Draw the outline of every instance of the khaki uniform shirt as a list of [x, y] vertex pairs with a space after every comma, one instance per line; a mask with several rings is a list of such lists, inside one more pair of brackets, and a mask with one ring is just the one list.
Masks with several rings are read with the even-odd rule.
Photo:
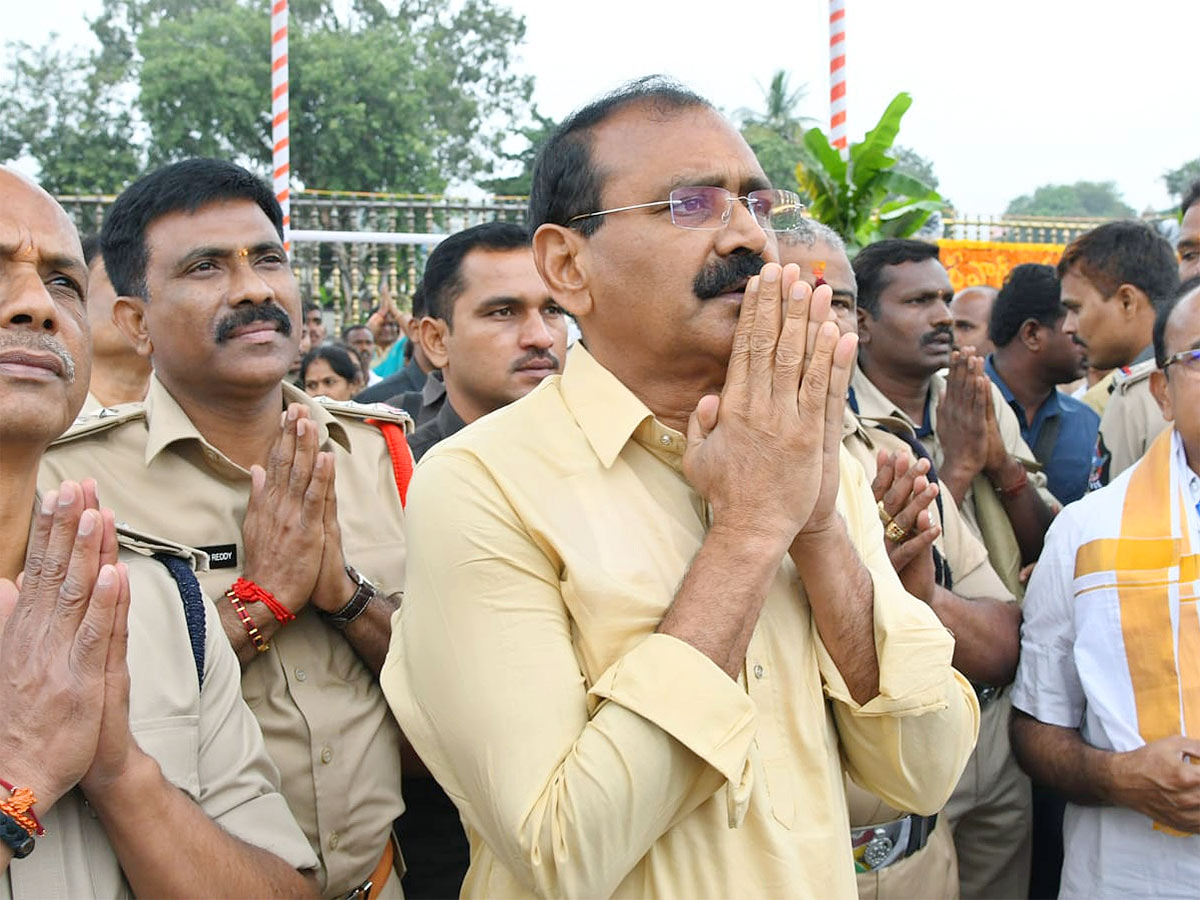
[[1103, 451], [1109, 454], [1106, 484], [1138, 461], [1153, 441], [1168, 425], [1150, 390], [1150, 374], [1158, 369], [1155, 360], [1148, 360], [1133, 366], [1127, 373], [1119, 370], [1114, 374], [1113, 391], [1102, 417], [1100, 431]]
[[781, 560], [736, 682], [688, 643], [655, 631], [708, 532], [712, 511], [681, 474], [685, 437], [659, 423], [636, 396], [576, 344], [561, 375], [437, 445], [421, 460], [409, 496], [412, 565], [381, 681], [406, 735], [459, 808], [473, 852], [462, 896], [650, 897], [853, 896], [855, 889], [842, 770], [895, 804], [930, 812], [940, 809], [970, 754], [979, 712], [971, 687], [949, 666], [953, 641], [927, 606], [904, 592], [887, 558], [875, 504], [860, 467], [844, 454], [838, 506], [875, 583], [874, 628], [881, 693], [859, 706], [822, 643], [790, 557]]
[[1112, 370], [1101, 379], [1085, 391], [1081, 399], [1087, 405], [1103, 417], [1112, 393], [1116, 370]]
[[[279, 774], [265, 750], [260, 729], [240, 695], [238, 663], [222, 631], [215, 607], [206, 599], [204, 688], [199, 683], [179, 588], [163, 564], [145, 556], [158, 551], [192, 560], [192, 553], [164, 541], [122, 534], [121, 560], [128, 565], [131, 593], [129, 620], [130, 728], [139, 747], [158, 762], [164, 777], [196, 802], [223, 830], [244, 841], [273, 853], [298, 869], [313, 869], [318, 862], [279, 792]], [[100, 822], [78, 789], [73, 789], [39, 817], [46, 830], [29, 857], [12, 861], [0, 880], [0, 896], [15, 898], [133, 897]], [[187, 835], [180, 835], [180, 853], [187, 853]]]
[[[981, 472], [973, 481], [960, 508], [963, 517], [969, 526], [982, 540], [993, 568], [1013, 596], [1020, 598], [1024, 593], [1018, 575], [1022, 566], [1020, 549], [998, 492]], [[1047, 489], [1045, 476], [1032, 452], [1021, 436], [1019, 422], [996, 385], [988, 380], [1004, 449], [1023, 463], [1029, 471], [1029, 480], [1052, 510], [1060, 509], [1060, 505]], [[916, 433], [920, 428], [872, 383], [857, 365], [851, 383], [857, 402], [859, 415], [867, 419], [900, 419]], [[946, 389], [945, 375], [939, 372], [932, 376], [928, 426], [933, 432], [921, 438], [936, 467], [943, 465], [944, 457], [936, 431], [937, 406]]]
[[[401, 813], [400, 734], [377, 683], [346, 639], [308, 607], [271, 639], [270, 648], [242, 670], [242, 693], [262, 728], [268, 751], [281, 772], [283, 793], [322, 864], [318, 879], [324, 895], [343, 893], [369, 876], [384, 850], [393, 820]], [[102, 503], [113, 508], [119, 519], [210, 553], [214, 567], [199, 576], [206, 594], [221, 599], [244, 565], [241, 530], [250, 490], [250, 474], [207, 443], [157, 378], [152, 377], [146, 403], [120, 406], [79, 422], [44, 455], [39, 479], [45, 488], [68, 478], [94, 477]], [[402, 590], [405, 565], [404, 519], [389, 455], [379, 429], [360, 420], [364, 410], [387, 419], [383, 407], [320, 403], [285, 383], [283, 403], [304, 402], [318, 426], [321, 447], [335, 454], [339, 518], [346, 561], [387, 594]]]
[[[958, 869], [953, 863], [954, 850], [950, 837], [951, 823], [942, 815], [924, 850], [880, 870], [859, 874], [857, 878], [860, 898], [922, 896], [945, 898], [958, 896]], [[941, 526], [942, 532], [933, 542], [950, 566], [954, 593], [967, 599], [987, 598], [1013, 601], [1013, 597], [989, 563], [986, 548], [965, 522], [950, 494], [943, 490], [941, 513], [936, 502], [930, 505], [929, 511], [934, 524]], [[902, 452], [915, 459], [911, 449], [904, 441], [870, 421], [862, 421], [847, 408], [845, 417], [843, 445], [864, 468], [868, 481], [874, 480], [877, 469], [876, 460], [879, 450]], [[846, 788], [851, 827], [860, 827], [893, 821], [906, 814], [847, 779]], [[908, 428], [898, 420], [888, 420], [888, 428]]]

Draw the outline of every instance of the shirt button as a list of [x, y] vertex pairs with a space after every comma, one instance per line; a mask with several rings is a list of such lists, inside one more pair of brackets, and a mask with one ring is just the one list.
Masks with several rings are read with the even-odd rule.
[[328, 746], [322, 749], [320, 756], [322, 763], [326, 764], [330, 763], [333, 757], [333, 751]]
[[660, 436], [660, 443], [665, 447], [670, 447], [672, 440], [670, 435], [664, 434]]
[[328, 845], [331, 850], [335, 850], [338, 848], [340, 841], [340, 835], [336, 832], [332, 832], [329, 836], [328, 841]]
[[764, 677], [765, 671], [764, 667], [760, 664], [756, 664], [753, 669], [754, 675], [756, 679], [761, 679]]
[[303, 682], [307, 680], [307, 674], [305, 670], [298, 668], [295, 671], [295, 677], [298, 681]]

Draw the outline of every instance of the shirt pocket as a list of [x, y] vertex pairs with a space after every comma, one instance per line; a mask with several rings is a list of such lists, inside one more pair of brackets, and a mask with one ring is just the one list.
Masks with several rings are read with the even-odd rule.
[[133, 736], [142, 750], [157, 761], [164, 776], [170, 783], [186, 793], [197, 803], [200, 799], [200, 784], [198, 770], [199, 732], [199, 717], [193, 715], [139, 721], [131, 725]]

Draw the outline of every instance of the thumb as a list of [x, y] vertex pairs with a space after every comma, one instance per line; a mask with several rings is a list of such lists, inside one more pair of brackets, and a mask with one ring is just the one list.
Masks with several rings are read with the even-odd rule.
[[701, 398], [689, 419], [687, 437], [689, 445], [702, 442], [716, 426], [718, 418], [720, 399], [717, 395], [710, 394]]

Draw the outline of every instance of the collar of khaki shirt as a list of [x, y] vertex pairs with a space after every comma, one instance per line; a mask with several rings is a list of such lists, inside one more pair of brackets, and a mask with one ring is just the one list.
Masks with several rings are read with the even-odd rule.
[[682, 456], [686, 446], [686, 437], [676, 430], [662, 424], [636, 395], [593, 357], [578, 341], [569, 352], [568, 362], [561, 377], [561, 390], [565, 402], [602, 465], [609, 469], [631, 438], [678, 471], [682, 469]]
[[[195, 440], [207, 447], [211, 446], [168, 390], [153, 372], [144, 404], [148, 430], [144, 461], [148, 467], [160, 452], [176, 442]], [[312, 420], [318, 425], [319, 437], [318, 445], [324, 447], [331, 438], [350, 453], [350, 442], [343, 426], [318, 402], [293, 385], [283, 382], [283, 409], [293, 402], [304, 403]]]
[[945, 377], [941, 371], [935, 373], [931, 376], [929, 388], [930, 395], [928, 423], [917, 423], [886, 396], [866, 375], [856, 362], [851, 383], [859, 409], [859, 415], [865, 420], [895, 420], [907, 426], [914, 434], [920, 431], [921, 425], [925, 424], [936, 433], [936, 416], [937, 402], [945, 388]]

